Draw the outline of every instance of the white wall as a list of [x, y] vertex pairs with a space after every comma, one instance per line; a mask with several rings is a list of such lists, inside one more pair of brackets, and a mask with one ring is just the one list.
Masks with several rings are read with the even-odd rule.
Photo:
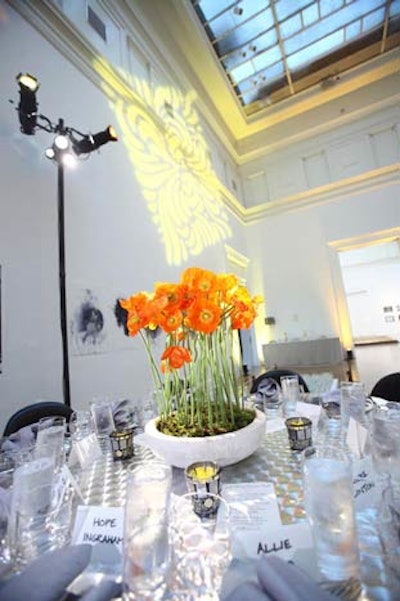
[[[247, 227], [249, 256], [254, 257], [252, 276], [253, 288], [258, 286], [265, 296], [265, 314], [276, 318], [275, 326], [258, 325], [258, 345], [267, 343], [271, 338], [277, 341], [340, 335], [344, 346], [348, 349], [348, 333], [344, 331], [348, 316], [345, 315], [347, 308], [338, 254], [330, 245], [338, 241], [386, 230], [398, 225], [400, 217], [400, 184], [394, 183], [389, 186], [342, 197], [322, 206], [301, 209], [272, 216]], [[397, 287], [393, 283], [391, 299]]]
[[354, 337], [363, 337], [386, 336], [400, 340], [400, 254], [399, 241], [390, 243], [375, 245], [362, 251], [350, 251], [346, 253], [341, 253], [341, 261], [343, 277]]

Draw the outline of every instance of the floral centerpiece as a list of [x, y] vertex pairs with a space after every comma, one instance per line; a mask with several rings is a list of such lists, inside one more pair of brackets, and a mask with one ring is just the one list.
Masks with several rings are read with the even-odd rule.
[[[130, 336], [141, 335], [149, 359], [154, 383], [159, 415], [157, 425], [161, 432], [178, 436], [208, 436], [237, 430], [249, 424], [254, 418], [254, 411], [244, 407], [243, 391], [232, 354], [234, 330], [250, 327], [256, 317], [259, 298], [251, 296], [246, 288], [240, 284], [237, 277], [231, 274], [218, 274], [201, 268], [191, 267], [183, 272], [179, 283], [156, 283], [153, 292], [140, 292], [126, 299], [120, 299], [119, 304], [127, 313], [127, 328]], [[154, 331], [165, 332], [165, 346], [159, 365], [154, 356], [153, 347]]]

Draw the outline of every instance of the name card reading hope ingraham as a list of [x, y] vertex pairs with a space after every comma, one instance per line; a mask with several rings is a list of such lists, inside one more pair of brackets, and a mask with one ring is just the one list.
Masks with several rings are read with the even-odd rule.
[[122, 555], [124, 511], [123, 507], [80, 506], [78, 506], [72, 538], [73, 544], [79, 544], [83, 543], [95, 545], [100, 544], [111, 545], [115, 545]]

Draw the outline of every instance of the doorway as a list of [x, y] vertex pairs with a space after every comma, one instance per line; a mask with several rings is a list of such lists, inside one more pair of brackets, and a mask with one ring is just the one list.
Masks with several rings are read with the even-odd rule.
[[376, 241], [372, 244], [338, 252], [354, 344], [354, 351], [359, 381], [364, 382], [368, 393], [379, 378], [389, 373], [400, 370], [400, 248], [399, 237], [391, 240]]

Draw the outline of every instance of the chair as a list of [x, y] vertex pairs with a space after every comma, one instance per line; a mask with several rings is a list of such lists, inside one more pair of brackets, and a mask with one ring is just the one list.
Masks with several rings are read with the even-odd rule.
[[396, 372], [387, 375], [378, 380], [372, 389], [371, 396], [379, 397], [389, 401], [396, 401], [400, 402], [400, 372]]
[[280, 386], [281, 377], [290, 376], [298, 376], [299, 380], [299, 384], [303, 387], [304, 392], [308, 393], [309, 389], [305, 381], [301, 375], [293, 371], [284, 369], [277, 369], [268, 371], [262, 374], [255, 379], [251, 387], [250, 393], [255, 394], [258, 390], [259, 386], [262, 385], [263, 380], [270, 378], [276, 381]]
[[24, 427], [35, 423], [44, 417], [57, 416], [65, 416], [68, 422], [73, 411], [70, 407], [60, 402], [46, 401], [41, 401], [22, 408], [13, 414], [9, 419], [6, 425], [3, 433], [3, 437], [9, 436]]

